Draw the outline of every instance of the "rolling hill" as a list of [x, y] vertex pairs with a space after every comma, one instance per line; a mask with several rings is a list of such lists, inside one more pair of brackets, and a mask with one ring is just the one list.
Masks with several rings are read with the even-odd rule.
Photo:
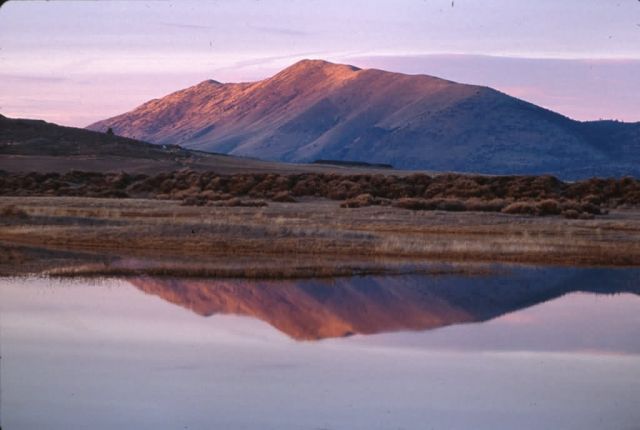
[[312, 172], [323, 173], [384, 173], [386, 169], [368, 168], [356, 166], [289, 164], [189, 150], [175, 145], [157, 145], [116, 135], [70, 127], [66, 127], [40, 120], [10, 118], [0, 115], [0, 169], [9, 172], [68, 172], [74, 170], [100, 172], [121, 172], [154, 174], [173, 171], [187, 168], [196, 171], [213, 171], [219, 174], [254, 173], [273, 173], [286, 174]]
[[554, 174], [567, 179], [594, 176], [640, 176], [640, 123], [622, 123], [614, 121], [579, 122], [490, 88], [457, 83], [425, 75], [410, 75], [329, 63], [321, 60], [302, 60], [268, 79], [251, 83], [222, 83], [210, 80], [146, 103], [130, 112], [92, 124], [88, 129], [104, 131], [111, 127], [117, 134], [160, 144], [177, 144], [190, 148], [277, 161], [310, 162], [320, 159], [390, 164], [397, 168], [501, 174]]

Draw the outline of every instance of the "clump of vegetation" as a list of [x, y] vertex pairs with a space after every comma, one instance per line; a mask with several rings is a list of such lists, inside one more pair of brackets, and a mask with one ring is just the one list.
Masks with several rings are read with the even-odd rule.
[[265, 201], [259, 200], [243, 200], [237, 197], [226, 200], [211, 202], [207, 205], [213, 206], [234, 207], [263, 207], [269, 205]]
[[573, 209], [569, 209], [562, 212], [563, 216], [568, 219], [577, 219], [580, 217], [580, 213], [577, 210]]
[[287, 191], [283, 191], [274, 195], [271, 199], [271, 200], [275, 202], [290, 203], [294, 203], [298, 201]]
[[25, 219], [30, 218], [28, 214], [25, 210], [14, 205], [8, 205], [0, 208], [0, 217], [4, 218], [13, 219]]
[[515, 202], [510, 204], [502, 209], [502, 213], [510, 214], [531, 215], [539, 215], [538, 209], [536, 204], [528, 201], [524, 201], [522, 202]]
[[562, 209], [561, 204], [557, 200], [553, 199], [546, 199], [536, 203], [536, 209], [538, 214], [543, 216], [550, 215], [557, 215], [561, 213]]
[[558, 201], [554, 199], [547, 199], [540, 201], [522, 201], [512, 203], [502, 209], [502, 213], [541, 216], [561, 215], [569, 219], [593, 219], [595, 215], [600, 215], [604, 213], [600, 208], [592, 203], [584, 203], [573, 201]]
[[417, 210], [434, 210], [458, 212], [461, 211], [478, 211], [495, 212], [500, 210], [506, 204], [501, 200], [483, 201], [476, 198], [465, 200], [449, 198], [433, 198], [429, 199], [405, 197], [397, 200], [393, 202], [393, 206], [406, 209]]
[[182, 206], [204, 206], [207, 204], [207, 200], [197, 197], [191, 196], [183, 199], [181, 203]]
[[198, 172], [185, 169], [151, 176], [122, 173], [97, 173], [73, 171], [63, 174], [52, 173], [0, 174], [0, 195], [27, 196], [73, 196], [115, 198], [157, 198], [183, 201], [185, 205], [204, 205], [212, 202], [229, 200], [233, 198], [293, 202], [301, 197], [325, 198], [344, 201], [344, 208], [350, 208], [393, 203], [396, 207], [415, 210], [478, 211], [541, 216], [560, 215], [572, 210], [579, 214], [601, 215], [610, 209], [640, 206], [640, 181], [633, 178], [611, 179], [592, 179], [568, 183], [551, 176], [489, 176], [450, 174], [433, 176], [425, 174], [412, 174], [404, 176], [373, 174], [348, 175], [308, 173], [286, 175], [267, 173], [220, 175], [213, 172]]
[[364, 193], [352, 198], [348, 199], [341, 203], [341, 208], [356, 208], [377, 205], [387, 206], [391, 204], [391, 200], [383, 198], [377, 198], [368, 193]]
[[479, 198], [473, 197], [465, 201], [466, 209], [467, 211], [488, 212], [501, 212], [504, 207], [506, 207], [509, 203], [507, 200], [498, 198], [489, 200], [484, 200]]

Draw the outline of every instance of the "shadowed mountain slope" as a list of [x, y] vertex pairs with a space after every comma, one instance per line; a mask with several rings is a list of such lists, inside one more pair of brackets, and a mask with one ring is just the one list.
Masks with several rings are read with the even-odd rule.
[[[220, 174], [253, 173], [276, 173], [287, 174], [308, 172], [329, 173], [362, 173], [364, 169], [345, 166], [294, 164], [277, 163], [242, 157], [236, 157], [190, 150], [174, 145], [157, 145], [121, 136], [71, 127], [66, 127], [40, 120], [8, 118], [0, 115], [0, 170], [11, 172], [67, 172], [75, 170], [101, 172], [156, 173], [174, 171], [186, 168], [198, 171], [214, 171]], [[375, 167], [366, 170], [369, 174], [378, 172]]]
[[174, 147], [165, 148], [145, 142], [102, 132], [96, 132], [78, 128], [61, 126], [41, 120], [8, 118], [0, 115], [0, 154], [9, 155], [39, 155], [60, 156], [91, 155], [95, 156], [116, 154], [131, 158], [164, 158], [189, 155], [189, 151]]
[[279, 161], [308, 162], [320, 159], [387, 163], [399, 168], [503, 174], [530, 174], [551, 173], [567, 178], [602, 176], [640, 175], [640, 123], [627, 124], [611, 121], [579, 122], [486, 87], [461, 84], [425, 75], [410, 75], [329, 63], [318, 60], [304, 60], [260, 82], [223, 84], [211, 80], [146, 103], [130, 112], [90, 125], [90, 129], [103, 131], [111, 127], [119, 134], [155, 143], [178, 144], [193, 148]]
[[38, 171], [42, 172], [78, 169], [81, 170], [112, 171], [128, 170], [133, 171], [148, 170], [152, 171], [159, 168], [179, 168], [192, 157], [192, 152], [175, 146], [160, 146], [116, 135], [57, 125], [40, 120], [8, 118], [0, 115], [0, 168], [12, 171]]

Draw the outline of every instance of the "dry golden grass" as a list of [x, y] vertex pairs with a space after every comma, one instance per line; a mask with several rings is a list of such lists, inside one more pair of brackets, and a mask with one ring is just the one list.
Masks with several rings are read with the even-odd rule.
[[[209, 276], [289, 277], [358, 274], [419, 265], [427, 261], [502, 262], [577, 265], [640, 265], [640, 210], [614, 210], [607, 216], [589, 220], [568, 220], [559, 216], [539, 217], [473, 212], [414, 211], [388, 206], [374, 206], [351, 209], [340, 208], [340, 202], [317, 199], [302, 199], [297, 203], [271, 203], [264, 207], [181, 206], [180, 202], [142, 199], [107, 199], [64, 197], [1, 197], [0, 208], [11, 207], [23, 211], [28, 216], [0, 218], [0, 251], [27, 249], [22, 263], [15, 264], [16, 259], [0, 259], [0, 272], [56, 270], [58, 274], [78, 272], [74, 267], [87, 263], [78, 273], [143, 273]], [[116, 263], [127, 259], [136, 259], [135, 268]], [[49, 258], [43, 248], [52, 253], [66, 253], [66, 257]]]

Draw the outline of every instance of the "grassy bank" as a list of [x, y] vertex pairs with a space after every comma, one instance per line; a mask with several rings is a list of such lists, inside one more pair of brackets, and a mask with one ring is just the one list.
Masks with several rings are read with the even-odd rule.
[[640, 210], [613, 210], [606, 216], [588, 220], [564, 218], [560, 216], [538, 217], [487, 212], [412, 211], [392, 206], [369, 206], [357, 208], [341, 208], [339, 201], [305, 197], [294, 203], [269, 202], [268, 206], [183, 206], [180, 201], [149, 199], [109, 199], [66, 197], [0, 197], [0, 270], [4, 275], [25, 272], [64, 274], [138, 274], [143, 273], [190, 276], [305, 277], [394, 272], [415, 268], [427, 261], [528, 263], [540, 264], [624, 266], [640, 264]]

